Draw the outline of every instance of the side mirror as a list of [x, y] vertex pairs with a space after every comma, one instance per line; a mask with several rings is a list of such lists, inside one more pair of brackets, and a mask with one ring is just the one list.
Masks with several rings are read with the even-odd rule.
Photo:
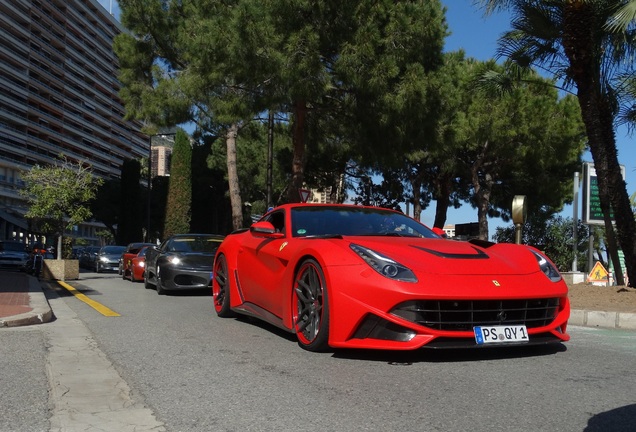
[[250, 233], [256, 237], [260, 237], [273, 239], [282, 238], [284, 237], [284, 233], [278, 232], [270, 222], [266, 221], [259, 221], [250, 226]]
[[437, 227], [433, 227], [432, 230], [433, 232], [441, 237], [446, 239], [448, 237], [445, 231], [441, 228]]

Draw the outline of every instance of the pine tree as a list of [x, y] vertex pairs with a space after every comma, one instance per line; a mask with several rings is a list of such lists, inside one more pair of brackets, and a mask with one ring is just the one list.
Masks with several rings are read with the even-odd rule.
[[192, 156], [192, 147], [188, 136], [183, 130], [179, 129], [176, 135], [171, 161], [167, 203], [166, 208], [166, 216], [163, 235], [165, 239], [174, 234], [187, 233], [190, 231], [192, 196], [191, 172]]

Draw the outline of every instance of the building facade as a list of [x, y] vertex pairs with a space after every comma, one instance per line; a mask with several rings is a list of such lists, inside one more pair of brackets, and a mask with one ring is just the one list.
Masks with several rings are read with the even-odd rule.
[[[149, 138], [140, 131], [142, 124], [124, 120], [124, 107], [119, 95], [121, 84], [118, 80], [118, 62], [112, 48], [114, 37], [125, 29], [95, 0], [11, 0], [0, 2], [0, 239], [18, 238], [27, 241], [32, 234], [23, 216], [27, 209], [26, 204], [17, 191], [23, 186], [20, 173], [36, 165], [53, 165], [63, 154], [68, 160], [86, 162], [92, 165], [93, 174], [105, 179], [120, 177], [122, 162], [127, 159], [140, 159], [149, 155]], [[99, 223], [88, 223], [69, 234], [95, 242], [95, 232], [101, 228]]]
[[170, 174], [171, 158], [174, 145], [174, 134], [172, 133], [166, 135], [156, 135], [152, 136], [150, 141], [152, 146], [151, 155], [151, 172], [152, 178], [159, 176], [169, 176]]

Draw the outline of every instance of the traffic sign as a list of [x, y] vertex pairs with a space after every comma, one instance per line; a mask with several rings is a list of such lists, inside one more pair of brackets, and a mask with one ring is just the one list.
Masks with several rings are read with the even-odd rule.
[[609, 272], [605, 268], [600, 261], [597, 261], [591, 271], [588, 277], [587, 281], [595, 285], [600, 284], [607, 285], [609, 280]]
[[311, 194], [311, 191], [306, 189], [299, 189], [299, 191], [300, 199], [302, 203], [306, 203], [308, 200]]
[[[583, 167], [583, 195], [582, 200], [583, 218], [583, 223], [590, 225], [594, 224], [599, 225], [604, 225], [604, 217], [601, 209], [597, 174], [593, 163], [588, 162], [584, 162]], [[625, 179], [625, 166], [620, 164], [620, 168], [623, 179]], [[613, 209], [610, 208], [610, 218], [613, 222], [614, 218]]]

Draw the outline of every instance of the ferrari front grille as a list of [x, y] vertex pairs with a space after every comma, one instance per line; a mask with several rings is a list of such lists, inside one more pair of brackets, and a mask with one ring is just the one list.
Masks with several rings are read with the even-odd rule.
[[452, 331], [471, 331], [476, 326], [505, 325], [524, 325], [528, 328], [536, 328], [545, 326], [552, 322], [557, 315], [559, 304], [559, 298], [547, 298], [543, 299], [487, 300], [417, 300], [401, 303], [394, 308], [391, 313], [416, 324], [437, 330]]

